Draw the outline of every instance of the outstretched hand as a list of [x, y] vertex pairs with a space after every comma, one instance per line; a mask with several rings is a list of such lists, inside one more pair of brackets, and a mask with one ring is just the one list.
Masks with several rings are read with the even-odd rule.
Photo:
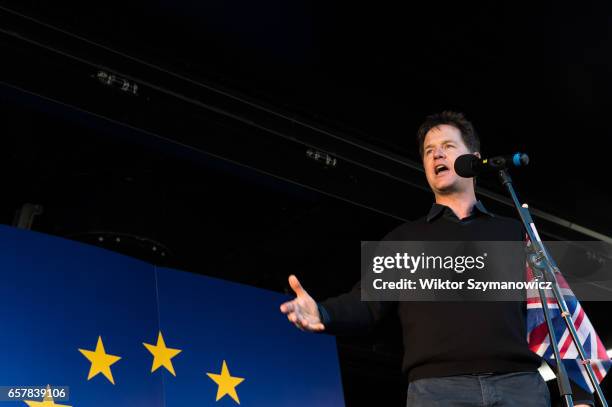
[[296, 296], [294, 300], [283, 303], [280, 307], [280, 311], [287, 316], [288, 320], [301, 330], [312, 332], [319, 332], [324, 331], [325, 327], [321, 320], [317, 304], [314, 300], [301, 285], [296, 276], [290, 275], [288, 280], [291, 288], [295, 292]]

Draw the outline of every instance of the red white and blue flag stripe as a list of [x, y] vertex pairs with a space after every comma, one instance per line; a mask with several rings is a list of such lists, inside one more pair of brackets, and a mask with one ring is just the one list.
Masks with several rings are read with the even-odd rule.
[[[556, 273], [556, 277], [561, 293], [564, 298], [570, 313], [580, 341], [585, 351], [586, 357], [591, 360], [591, 365], [598, 383], [601, 383], [612, 363], [601, 340], [597, 334], [584, 310], [564, 278], [560, 273]], [[552, 324], [554, 328], [560, 354], [569, 376], [574, 382], [585, 390], [593, 393], [594, 389], [588, 376], [587, 370], [582, 363], [578, 352], [551, 290], [545, 290], [549, 310], [552, 317]], [[537, 289], [527, 289], [527, 338], [530, 349], [550, 364], [556, 365], [545, 319], [539, 294]], [[527, 277], [529, 282], [534, 278], [531, 268], [527, 265]]]

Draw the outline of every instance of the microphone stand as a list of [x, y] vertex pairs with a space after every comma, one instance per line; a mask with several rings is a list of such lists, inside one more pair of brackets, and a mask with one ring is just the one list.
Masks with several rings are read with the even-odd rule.
[[[564, 298], [560, 291], [556, 278], [555, 273], [560, 272], [554, 261], [544, 246], [540, 238], [527, 205], [521, 205], [513, 186], [511, 178], [506, 169], [502, 169], [498, 172], [501, 183], [507, 188], [531, 242], [530, 254], [528, 256], [528, 261], [534, 272], [534, 281], [539, 282], [542, 278], [546, 281], [551, 282], [552, 292], [562, 317], [570, 333], [572, 340], [578, 351], [582, 364], [586, 369], [589, 379], [602, 406], [608, 407], [607, 402], [597, 381], [590, 360], [586, 357], [586, 353], [578, 338], [577, 332]], [[539, 294], [551, 344], [557, 365], [557, 377], [560, 394], [567, 407], [573, 407], [573, 398], [568, 376], [560, 355], [546, 296], [542, 288], [537, 287]]]

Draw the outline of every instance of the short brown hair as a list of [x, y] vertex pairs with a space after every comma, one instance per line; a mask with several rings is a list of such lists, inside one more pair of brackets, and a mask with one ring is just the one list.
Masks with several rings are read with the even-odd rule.
[[452, 126], [458, 129], [467, 148], [472, 152], [480, 152], [480, 141], [471, 122], [467, 120], [463, 113], [450, 111], [442, 111], [444, 112], [434, 114], [427, 116], [425, 121], [419, 128], [417, 132], [417, 140], [421, 157], [423, 156], [423, 147], [425, 136], [431, 129], [443, 124]]

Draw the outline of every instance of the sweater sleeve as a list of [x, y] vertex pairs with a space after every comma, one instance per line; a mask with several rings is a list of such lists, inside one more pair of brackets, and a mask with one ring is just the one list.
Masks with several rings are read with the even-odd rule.
[[395, 302], [361, 301], [360, 282], [354, 286], [352, 290], [339, 296], [328, 299], [318, 304], [320, 313], [325, 327], [325, 332], [336, 335], [348, 335], [363, 334], [369, 332], [383, 317], [391, 312], [395, 309]]

